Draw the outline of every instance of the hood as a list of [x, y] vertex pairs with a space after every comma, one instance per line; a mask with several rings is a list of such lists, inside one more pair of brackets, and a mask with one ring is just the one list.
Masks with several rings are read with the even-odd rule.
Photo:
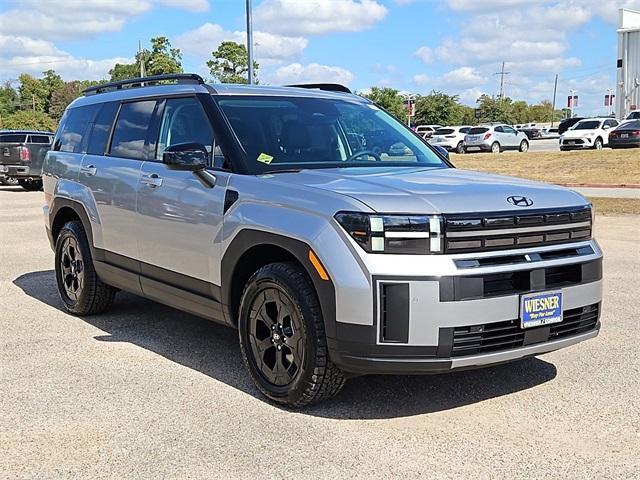
[[[273, 175], [273, 179], [287, 185], [295, 184], [342, 194], [358, 200], [380, 213], [448, 213], [489, 212], [553, 208], [584, 205], [588, 203], [581, 195], [562, 187], [517, 178], [449, 168], [399, 167], [355, 167], [330, 169], [308, 170]], [[506, 201], [509, 196], [526, 196], [534, 202], [531, 207], [517, 207]]]
[[588, 137], [596, 133], [596, 130], [592, 129], [587, 129], [589, 130], [568, 130], [563, 134], [563, 138], [583, 138]]

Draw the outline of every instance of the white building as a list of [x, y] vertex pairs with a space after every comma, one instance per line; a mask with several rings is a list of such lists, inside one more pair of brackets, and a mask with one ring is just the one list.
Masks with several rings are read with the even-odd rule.
[[616, 114], [619, 119], [625, 117], [630, 111], [640, 109], [640, 12], [628, 9], [619, 9], [618, 47], [617, 72], [617, 88], [615, 101], [616, 105]]

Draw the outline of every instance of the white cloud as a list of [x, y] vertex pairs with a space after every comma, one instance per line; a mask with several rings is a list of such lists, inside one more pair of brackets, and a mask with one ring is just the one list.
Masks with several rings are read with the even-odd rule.
[[[224, 41], [233, 41], [244, 44], [246, 43], [246, 33], [242, 31], [228, 31], [218, 24], [206, 23], [196, 29], [189, 31], [175, 38], [174, 42], [175, 46], [181, 49], [184, 53], [208, 59], [213, 51]], [[308, 40], [303, 37], [290, 37], [259, 31], [254, 31], [254, 54], [258, 63], [295, 58], [299, 57], [308, 44]]]
[[[489, 9], [505, 9], [522, 6], [526, 6], [532, 4], [531, 0], [484, 0], [480, 1], [476, 0], [448, 0], [447, 4], [451, 9], [459, 11], [477, 11]], [[535, 0], [541, 3], [545, 3], [549, 0]]]
[[[209, 8], [208, 0], [54, 0], [23, 0], [19, 3], [14, 0], [15, 7], [0, 13], [0, 23], [4, 35], [23, 35], [27, 33], [40, 39], [49, 40], [63, 40], [85, 38], [102, 33], [120, 31], [128, 20], [148, 12], [154, 7], [159, 5], [179, 8], [185, 10], [201, 12]], [[25, 22], [29, 24], [25, 30]]]
[[440, 85], [444, 85], [451, 88], [468, 88], [484, 84], [487, 80], [487, 78], [479, 73], [475, 68], [465, 66], [448, 72], [437, 79], [436, 83]]
[[359, 31], [369, 28], [383, 19], [389, 11], [385, 6], [374, 0], [335, 0], [331, 1], [321, 0], [265, 0], [254, 10], [254, 20], [256, 27], [266, 31], [288, 35], [310, 35], [341, 31]]
[[280, 83], [284, 84], [291, 83], [320, 83], [324, 82], [331, 83], [349, 84], [355, 77], [352, 72], [341, 67], [325, 65], [314, 63], [303, 65], [299, 63], [294, 63], [285, 66], [279, 67], [275, 72], [272, 79], [275, 83]]
[[420, 86], [424, 85], [428, 83], [430, 79], [427, 74], [417, 74], [412, 77], [413, 84], [414, 83]]
[[427, 46], [421, 46], [416, 50], [415, 55], [417, 57], [425, 64], [429, 64], [433, 62], [433, 52], [431, 48]]

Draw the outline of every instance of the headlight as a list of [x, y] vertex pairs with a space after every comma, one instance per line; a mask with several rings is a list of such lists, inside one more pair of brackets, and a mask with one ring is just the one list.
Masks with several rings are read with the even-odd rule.
[[440, 254], [443, 250], [443, 224], [442, 217], [437, 215], [385, 215], [354, 212], [340, 212], [334, 216], [338, 222], [355, 241], [366, 251], [370, 253], [415, 254]]

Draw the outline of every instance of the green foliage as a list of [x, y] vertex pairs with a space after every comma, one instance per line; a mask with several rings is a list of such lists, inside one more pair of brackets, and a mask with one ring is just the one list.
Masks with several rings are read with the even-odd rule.
[[427, 95], [417, 99], [416, 106], [416, 114], [414, 120], [415, 125], [427, 124], [448, 125], [456, 125], [461, 123], [465, 112], [459, 102], [459, 97], [456, 95], [449, 95], [443, 92], [433, 90]]
[[136, 78], [140, 76], [140, 62], [144, 64], [146, 76], [183, 72], [182, 63], [182, 54], [180, 49], [172, 48], [170, 42], [167, 37], [161, 36], [151, 39], [152, 50], [144, 49], [136, 54], [134, 63], [126, 64], [117, 63], [109, 72], [112, 81], [125, 80], [125, 79]]
[[75, 81], [67, 82], [65, 83], [53, 93], [49, 112], [50, 116], [57, 120], [60, 119], [66, 108], [74, 99], [82, 95], [83, 86], [81, 81]]
[[45, 113], [40, 111], [24, 110], [23, 111], [19, 111], [6, 116], [3, 116], [0, 122], [0, 128], [7, 129], [31, 129], [49, 131], [55, 131], [58, 123]]
[[404, 123], [407, 121], [407, 110], [403, 103], [403, 98], [399, 95], [397, 90], [387, 87], [382, 88], [373, 86], [369, 94], [360, 94], [364, 97], [369, 99], [393, 115]]
[[28, 108], [35, 111], [44, 112], [47, 101], [48, 92], [46, 86], [38, 79], [28, 74], [24, 73], [18, 77], [20, 85], [18, 89], [20, 108]]
[[0, 88], [0, 116], [5, 116], [15, 112], [18, 108], [19, 104], [19, 99], [18, 92], [12, 87], [10, 82], [6, 81]]
[[[244, 84], [248, 83], [248, 53], [245, 45], [243, 44], [231, 41], [223, 41], [217, 49], [218, 50], [212, 52], [212, 59], [206, 62], [211, 74], [219, 83], [227, 83]], [[258, 63], [254, 61], [253, 67], [256, 78], [259, 67]]]

